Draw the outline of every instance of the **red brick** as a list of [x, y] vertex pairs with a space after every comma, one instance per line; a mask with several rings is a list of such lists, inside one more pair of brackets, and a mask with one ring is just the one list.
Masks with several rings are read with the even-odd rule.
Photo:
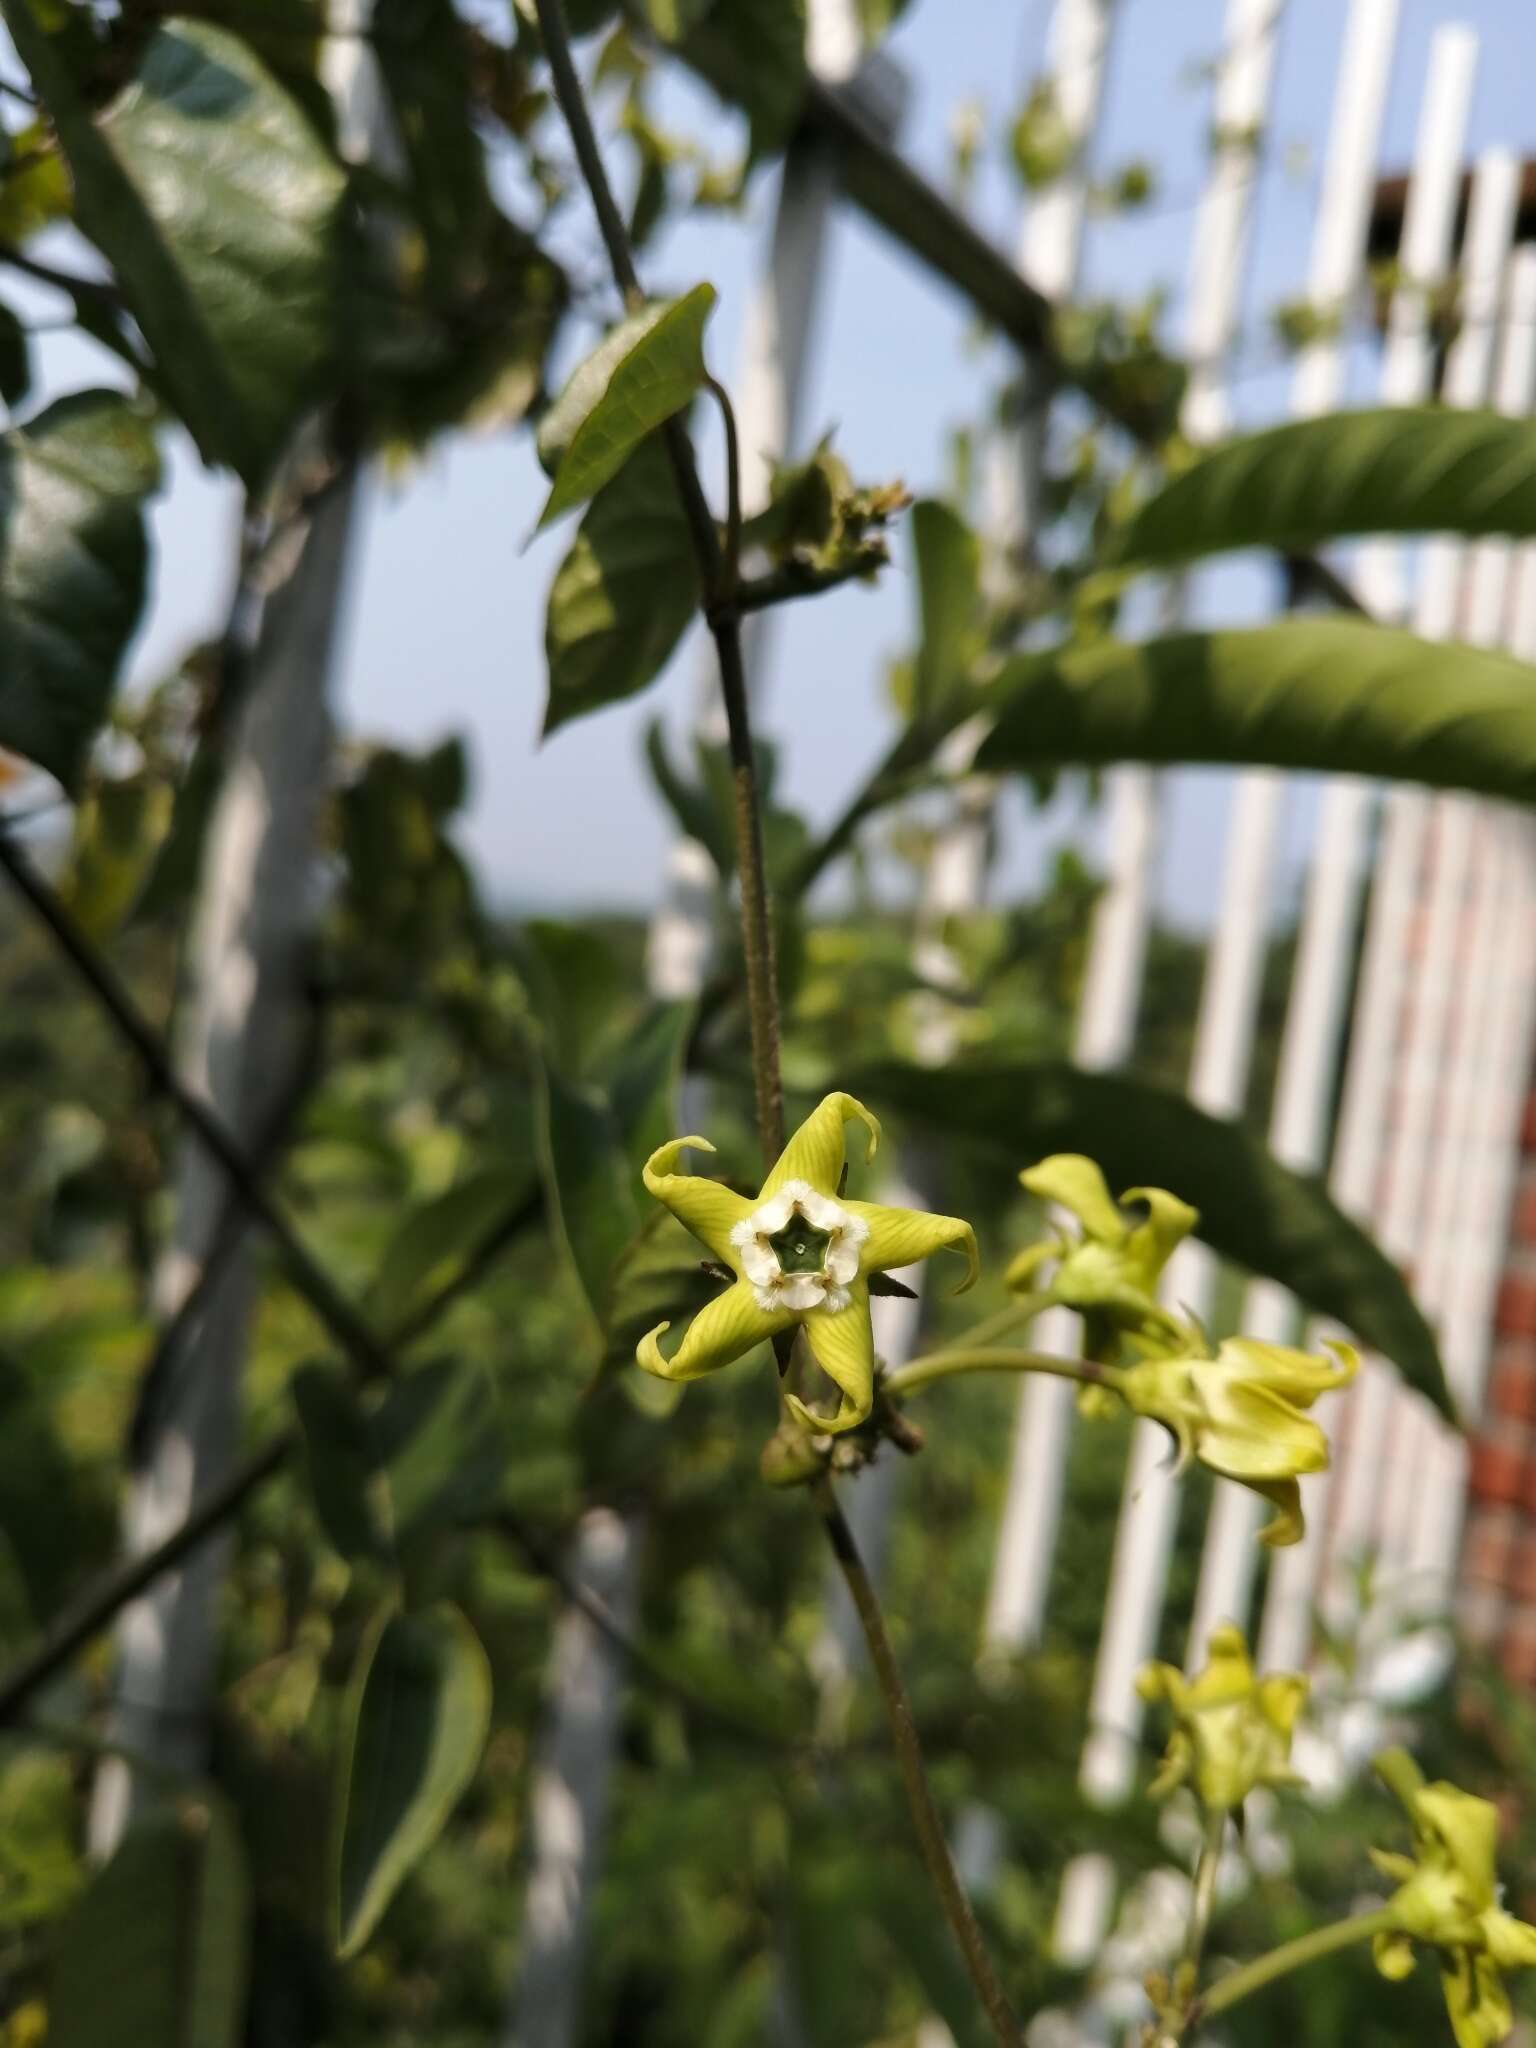
[[1500, 1652], [1500, 1660], [1511, 1682], [1536, 1687], [1536, 1609], [1526, 1608], [1514, 1612], [1507, 1623]]
[[1506, 1338], [1501, 1341], [1495, 1351], [1487, 1398], [1487, 1413], [1528, 1423], [1536, 1422], [1536, 1341], [1522, 1338]]
[[1515, 1508], [1501, 1506], [1476, 1507], [1468, 1518], [1462, 1553], [1461, 1569], [1464, 1580], [1502, 1588], [1507, 1584], [1510, 1561], [1519, 1532], [1526, 1524]]
[[1497, 1584], [1471, 1584], [1464, 1581], [1458, 1594], [1455, 1610], [1455, 1622], [1458, 1633], [1465, 1640], [1485, 1650], [1491, 1650], [1498, 1640], [1504, 1627], [1507, 1605], [1503, 1592]]
[[1506, 1273], [1499, 1290], [1495, 1314], [1495, 1328], [1501, 1335], [1536, 1336], [1536, 1282]]
[[1512, 1237], [1524, 1244], [1536, 1244], [1536, 1183], [1528, 1172], [1523, 1174], [1513, 1204], [1510, 1221], [1510, 1232]]
[[1519, 1601], [1529, 1607], [1536, 1606], [1536, 1531], [1528, 1527], [1514, 1547], [1513, 1568], [1509, 1582], [1509, 1589]]
[[1536, 1089], [1527, 1095], [1524, 1107], [1521, 1135], [1522, 1148], [1528, 1152], [1536, 1151]]
[[1470, 1490], [1477, 1501], [1516, 1504], [1522, 1500], [1527, 1463], [1523, 1431], [1515, 1432], [1495, 1424], [1473, 1448], [1471, 1467]]

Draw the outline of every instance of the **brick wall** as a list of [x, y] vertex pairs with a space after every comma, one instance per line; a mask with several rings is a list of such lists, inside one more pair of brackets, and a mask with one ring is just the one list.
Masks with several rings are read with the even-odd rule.
[[1485, 1413], [1474, 1439], [1456, 1621], [1469, 1639], [1496, 1653], [1512, 1681], [1536, 1688], [1536, 1094], [1528, 1097], [1503, 1280], [1498, 1295]]

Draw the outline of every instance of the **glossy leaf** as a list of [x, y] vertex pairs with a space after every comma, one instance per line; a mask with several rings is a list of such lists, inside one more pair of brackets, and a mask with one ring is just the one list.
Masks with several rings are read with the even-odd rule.
[[123, 654], [138, 621], [145, 590], [147, 547], [142, 506], [159, 479], [154, 439], [143, 416], [116, 393], [84, 392], [54, 403], [28, 425], [0, 435], [0, 745], [26, 757], [73, 787], [86, 750], [106, 714]]
[[1427, 407], [1367, 410], [1290, 423], [1221, 444], [1172, 479], [1136, 512], [1108, 554], [1109, 563], [1151, 568], [1251, 546], [1299, 552], [1351, 534], [1453, 531], [1465, 535], [1536, 536], [1536, 422], [1495, 413]]
[[250, 484], [266, 475], [304, 408], [316, 397], [334, 352], [339, 275], [337, 236], [346, 178], [303, 113], [241, 38], [201, 22], [169, 21], [148, 38], [131, 81], [99, 118], [89, 109], [29, 0], [0, 0], [0, 12], [53, 120], [73, 178], [77, 224], [110, 261], [154, 358], [158, 379], [207, 460], [228, 463]]
[[545, 637], [549, 687], [543, 727], [545, 737], [572, 719], [635, 695], [648, 686], [665, 665], [700, 604], [699, 572], [672, 472], [660, 440], [651, 435], [594, 498], [557, 573], [547, 602]]
[[914, 672], [912, 714], [919, 719], [929, 717], [961, 683], [973, 646], [979, 592], [980, 550], [976, 535], [950, 507], [937, 500], [922, 500], [913, 509], [912, 518], [919, 610], [919, 643]]
[[1256, 629], [1178, 634], [1138, 646], [1113, 642], [1010, 660], [992, 687], [998, 724], [977, 753], [984, 770], [1117, 761], [1247, 763], [1401, 779], [1536, 803], [1536, 670], [1499, 652], [1420, 640], [1405, 632], [1343, 618], [1301, 618]]
[[381, 1260], [368, 1305], [382, 1327], [389, 1331], [405, 1321], [461, 1271], [484, 1239], [533, 1195], [533, 1173], [509, 1165], [488, 1167], [470, 1174], [433, 1197], [419, 1203], [403, 1216]]
[[985, 1148], [1021, 1168], [1056, 1152], [1084, 1152], [1099, 1163], [1111, 1188], [1165, 1186], [1200, 1210], [1199, 1235], [1223, 1257], [1286, 1286], [1313, 1312], [1335, 1319], [1392, 1362], [1406, 1381], [1448, 1415], [1455, 1414], [1434, 1336], [1401, 1275], [1372, 1239], [1338, 1208], [1319, 1179], [1282, 1168], [1259, 1138], [1237, 1123], [1209, 1116], [1177, 1094], [1123, 1075], [1083, 1072], [1060, 1060], [939, 1069], [887, 1065], [847, 1083], [878, 1110], [898, 1109], [928, 1124], [948, 1142], [965, 1141]]
[[484, 1515], [497, 1499], [506, 1452], [491, 1381], [476, 1366], [445, 1360], [416, 1368], [397, 1379], [378, 1402], [370, 1406], [331, 1370], [307, 1365], [294, 1375], [293, 1392], [304, 1433], [313, 1496], [328, 1539], [344, 1557], [369, 1557], [395, 1565], [417, 1537]]
[[617, 1128], [635, 1174], [651, 1153], [677, 1131], [678, 1102], [685, 1055], [695, 1016], [695, 1005], [687, 1002], [655, 1002], [625, 1036], [605, 1078]]
[[597, 1325], [606, 1323], [618, 1261], [641, 1224], [635, 1181], [612, 1107], [597, 1088], [567, 1079], [545, 1062], [538, 1134], [540, 1161], [551, 1218]]
[[14, 409], [27, 397], [31, 383], [30, 351], [27, 331], [17, 314], [8, 305], [0, 304], [0, 396], [8, 406]]
[[190, 2048], [236, 2048], [243, 2041], [250, 1905], [243, 1852], [231, 1817], [215, 1795], [184, 1793], [135, 1822], [66, 1922], [57, 1952], [47, 2031], [51, 2048], [112, 2048], [130, 2042]]
[[541, 454], [556, 461], [553, 485], [538, 523], [541, 528], [595, 494], [621, 470], [642, 441], [663, 423], [685, 409], [704, 381], [703, 330], [717, 298], [713, 287], [702, 283], [683, 297], [635, 315], [604, 342], [573, 375], [540, 436]]
[[475, 1773], [488, 1729], [492, 1694], [490, 1666], [478, 1637], [458, 1608], [444, 1603], [419, 1614], [385, 1611], [364, 1642], [348, 1695], [339, 1755], [335, 1879], [335, 1932], [340, 1953], [350, 1955], [365, 1943], [401, 1882], [434, 1841]]

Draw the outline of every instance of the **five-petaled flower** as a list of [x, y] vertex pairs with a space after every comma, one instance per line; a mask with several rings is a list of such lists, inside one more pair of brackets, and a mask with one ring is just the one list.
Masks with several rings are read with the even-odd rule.
[[1536, 1965], [1536, 1928], [1501, 1910], [1495, 1860], [1499, 1818], [1495, 1805], [1444, 1782], [1426, 1783], [1413, 1760], [1402, 1750], [1388, 1750], [1376, 1759], [1377, 1772], [1402, 1801], [1414, 1830], [1412, 1857], [1372, 1850], [1373, 1861], [1400, 1886], [1387, 1905], [1395, 1926], [1374, 1937], [1376, 1966], [1389, 1978], [1402, 1978], [1414, 1967], [1414, 1942], [1430, 1944], [1439, 1951], [1444, 1994], [1458, 2048], [1492, 2048], [1511, 2033], [1514, 2017], [1502, 1973]]
[[1166, 1700], [1173, 1712], [1174, 1725], [1158, 1775], [1149, 1789], [1152, 1798], [1161, 1798], [1188, 1779], [1208, 1813], [1236, 1812], [1257, 1785], [1297, 1785], [1289, 1760], [1293, 1728], [1309, 1691], [1309, 1680], [1296, 1673], [1276, 1673], [1260, 1678], [1253, 1669], [1242, 1630], [1224, 1622], [1209, 1635], [1206, 1668], [1192, 1679], [1168, 1663], [1151, 1663], [1140, 1672], [1136, 1688], [1146, 1701]]
[[844, 1125], [858, 1118], [869, 1132], [868, 1157], [873, 1157], [879, 1139], [879, 1122], [854, 1096], [830, 1093], [790, 1139], [755, 1199], [747, 1199], [715, 1180], [671, 1170], [684, 1148], [715, 1149], [699, 1136], [680, 1137], [657, 1149], [643, 1168], [644, 1183], [735, 1275], [733, 1284], [693, 1318], [678, 1349], [667, 1359], [658, 1341], [670, 1325], [661, 1323], [640, 1342], [636, 1356], [643, 1369], [668, 1380], [692, 1380], [725, 1365], [775, 1335], [801, 1324], [816, 1361], [842, 1395], [836, 1415], [822, 1418], [790, 1395], [787, 1402], [799, 1419], [818, 1433], [847, 1430], [867, 1419], [873, 1404], [874, 1356], [867, 1276], [914, 1263], [945, 1247], [961, 1251], [969, 1264], [960, 1292], [977, 1278], [978, 1258], [973, 1228], [961, 1219], [846, 1199], [840, 1192], [844, 1166]]
[[1358, 1355], [1346, 1343], [1331, 1343], [1337, 1363], [1295, 1349], [1242, 1338], [1228, 1338], [1210, 1357], [1198, 1329], [1187, 1332], [1188, 1350], [1177, 1356], [1150, 1356], [1120, 1370], [1113, 1384], [1134, 1411], [1166, 1426], [1177, 1443], [1181, 1465], [1192, 1459], [1266, 1497], [1279, 1511], [1259, 1536], [1269, 1546], [1293, 1545], [1304, 1533], [1298, 1476], [1327, 1469], [1329, 1461], [1328, 1441], [1319, 1424], [1303, 1412], [1321, 1394], [1346, 1386], [1358, 1368]]
[[[1054, 1233], [1028, 1246], [1015, 1257], [1004, 1274], [1011, 1291], [1032, 1293], [1039, 1301], [1063, 1304], [1116, 1330], [1169, 1329], [1174, 1321], [1156, 1300], [1157, 1281], [1172, 1252], [1197, 1224], [1198, 1213], [1167, 1190], [1149, 1187], [1129, 1188], [1116, 1203], [1096, 1162], [1082, 1155], [1056, 1154], [1019, 1174], [1026, 1191], [1071, 1212], [1081, 1225], [1078, 1234]], [[1046, 1286], [1040, 1287], [1042, 1268], [1054, 1266]], [[1131, 1205], [1146, 1211], [1136, 1220], [1124, 1212]]]

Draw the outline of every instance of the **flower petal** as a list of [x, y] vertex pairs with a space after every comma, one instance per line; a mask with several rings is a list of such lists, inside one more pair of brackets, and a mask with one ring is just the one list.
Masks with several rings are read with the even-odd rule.
[[1149, 1211], [1147, 1219], [1132, 1229], [1126, 1243], [1125, 1251], [1149, 1287], [1154, 1283], [1179, 1243], [1193, 1231], [1199, 1220], [1198, 1212], [1167, 1190], [1153, 1187], [1138, 1187], [1124, 1191], [1120, 1198], [1122, 1204], [1144, 1203]]
[[731, 1241], [732, 1228], [751, 1214], [755, 1205], [717, 1181], [698, 1175], [680, 1175], [671, 1170], [684, 1148], [713, 1152], [716, 1148], [699, 1136], [685, 1136], [668, 1142], [652, 1154], [641, 1171], [646, 1189], [661, 1202], [721, 1261], [739, 1274], [741, 1270], [740, 1251]]
[[1198, 1366], [1190, 1368], [1195, 1391], [1206, 1409], [1204, 1422], [1196, 1425], [1196, 1451], [1201, 1462], [1223, 1475], [1243, 1481], [1290, 1477], [1326, 1469], [1329, 1461], [1327, 1440], [1320, 1426], [1267, 1386], [1201, 1372]]
[[1010, 1292], [1027, 1293], [1034, 1291], [1033, 1282], [1040, 1268], [1051, 1260], [1061, 1258], [1064, 1246], [1059, 1238], [1049, 1237], [1035, 1242], [1018, 1252], [1010, 1262], [1003, 1276], [1005, 1286]]
[[1270, 1481], [1252, 1480], [1246, 1482], [1251, 1490], [1268, 1499], [1277, 1510], [1276, 1518], [1258, 1532], [1258, 1541], [1270, 1548], [1287, 1547], [1300, 1541], [1306, 1532], [1301, 1507], [1299, 1483], [1293, 1478]]
[[851, 1217], [866, 1224], [868, 1233], [859, 1262], [863, 1272], [886, 1271], [925, 1259], [940, 1249], [958, 1250], [967, 1260], [968, 1272], [955, 1292], [963, 1292], [974, 1284], [979, 1272], [979, 1257], [973, 1227], [963, 1219], [865, 1202], [845, 1201], [844, 1206]]
[[1482, 1924], [1489, 1953], [1500, 1969], [1536, 1968], [1536, 1928], [1495, 1907], [1484, 1914]]
[[837, 1433], [855, 1426], [867, 1418], [873, 1405], [874, 1349], [867, 1286], [855, 1284], [848, 1307], [835, 1311], [825, 1307], [804, 1315], [803, 1329], [818, 1364], [842, 1395], [837, 1414], [830, 1419], [817, 1415], [792, 1395], [786, 1401], [801, 1422], [819, 1434]]
[[1066, 1208], [1077, 1217], [1088, 1235], [1117, 1246], [1126, 1240], [1129, 1225], [1111, 1196], [1098, 1163], [1083, 1155], [1061, 1154], [1050, 1156], [1020, 1174], [1020, 1181], [1027, 1191], [1038, 1198]]
[[1487, 1956], [1459, 1947], [1442, 1961], [1442, 1988], [1458, 2048], [1493, 2048], [1507, 2040], [1514, 2026], [1511, 2001], [1494, 1962]]
[[873, 1159], [880, 1137], [880, 1124], [871, 1112], [854, 1097], [841, 1091], [828, 1094], [789, 1140], [762, 1187], [759, 1202], [767, 1198], [788, 1180], [801, 1179], [822, 1195], [836, 1196], [845, 1159], [844, 1124], [857, 1119], [864, 1123], [869, 1134], [866, 1158]]
[[1347, 1344], [1332, 1341], [1327, 1347], [1336, 1358], [1321, 1358], [1297, 1349], [1239, 1337], [1225, 1340], [1218, 1349], [1216, 1366], [1246, 1381], [1261, 1383], [1275, 1394], [1302, 1406], [1309, 1406], [1319, 1395], [1348, 1386], [1359, 1366], [1358, 1354]]
[[767, 1312], [758, 1306], [751, 1284], [740, 1280], [695, 1314], [678, 1349], [669, 1360], [661, 1354], [658, 1339], [671, 1326], [664, 1322], [642, 1339], [636, 1351], [637, 1362], [647, 1371], [660, 1378], [676, 1381], [692, 1380], [720, 1368], [792, 1324], [796, 1319], [790, 1312]]
[[1497, 1890], [1496, 1857], [1499, 1832], [1499, 1813], [1494, 1803], [1466, 1793], [1446, 1781], [1427, 1784], [1415, 1796], [1413, 1816], [1417, 1829], [1443, 1844], [1479, 1910], [1494, 1905]]

